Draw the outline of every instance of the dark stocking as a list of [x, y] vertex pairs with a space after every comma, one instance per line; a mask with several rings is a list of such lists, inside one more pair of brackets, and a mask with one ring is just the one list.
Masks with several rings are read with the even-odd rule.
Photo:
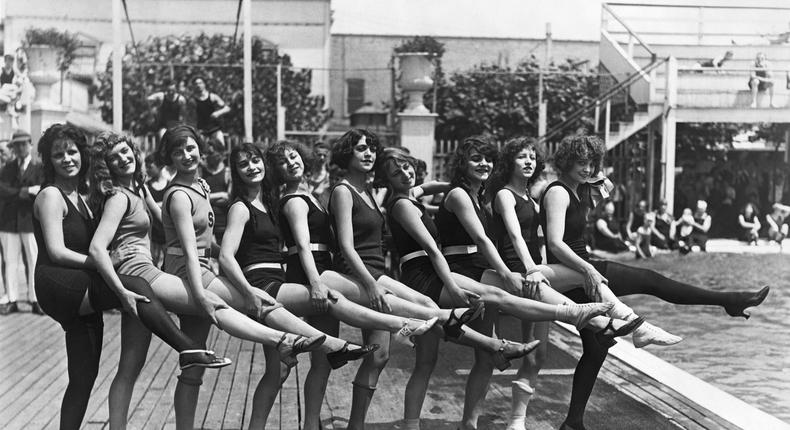
[[599, 372], [608, 354], [608, 349], [599, 345], [595, 338], [595, 333], [593, 329], [585, 328], [580, 331], [583, 348], [583, 353], [578, 363], [574, 373], [572, 390], [570, 403], [567, 417], [565, 421], [569, 426], [583, 428], [583, 419], [586, 406], [596, 381]]
[[125, 276], [121, 275], [120, 278], [125, 288], [144, 296], [151, 300], [147, 303], [143, 302], [137, 302], [137, 309], [139, 318], [148, 329], [174, 349], [179, 352], [191, 349], [202, 349], [201, 345], [195, 342], [182, 332], [170, 317], [150, 286], [143, 278], [130, 276]]
[[101, 314], [95, 313], [90, 315], [82, 316], [72, 322], [65, 330], [65, 335], [69, 381], [62, 401], [60, 423], [60, 430], [79, 430], [86, 411], [91, 391], [98, 373], [102, 348], [103, 323]]
[[654, 296], [671, 303], [689, 305], [708, 305], [731, 306], [747, 299], [753, 293], [737, 292], [721, 292], [704, 289], [670, 279], [652, 270], [628, 266], [620, 263], [609, 261], [606, 265], [606, 270], [601, 273], [608, 279], [610, 289], [618, 296], [637, 294], [645, 294]]

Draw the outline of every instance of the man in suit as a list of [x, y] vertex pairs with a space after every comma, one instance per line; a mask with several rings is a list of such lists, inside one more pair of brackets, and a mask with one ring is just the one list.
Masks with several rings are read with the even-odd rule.
[[[6, 163], [13, 160], [13, 155], [11, 152], [8, 138], [0, 140], [0, 171]], [[2, 292], [2, 296], [0, 296], [0, 305], [5, 305], [8, 301], [8, 295], [5, 286], [4, 280], [5, 280], [3, 260], [3, 252], [1, 244], [0, 247], [0, 292]], [[5, 198], [0, 198], [0, 214], [2, 214], [5, 202]]]
[[5, 280], [9, 301], [0, 312], [4, 314], [18, 312], [18, 271], [23, 266], [22, 251], [25, 257], [27, 280], [27, 298], [32, 307], [32, 313], [43, 314], [37, 303], [34, 287], [34, 271], [38, 250], [32, 230], [32, 215], [33, 201], [40, 188], [43, 177], [41, 165], [32, 159], [32, 140], [29, 133], [22, 131], [15, 131], [10, 142], [16, 158], [0, 169], [0, 196], [5, 202], [0, 218], [0, 245], [3, 249], [6, 262], [6, 275]]

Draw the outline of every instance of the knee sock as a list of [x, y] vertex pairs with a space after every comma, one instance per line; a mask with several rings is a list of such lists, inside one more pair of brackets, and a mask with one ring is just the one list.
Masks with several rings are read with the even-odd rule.
[[527, 383], [520, 381], [512, 381], [512, 403], [511, 416], [507, 430], [525, 430], [526, 426], [525, 422], [526, 416], [526, 409], [531, 398], [534, 393], [534, 389]]
[[204, 349], [205, 347], [195, 342], [180, 330], [171, 317], [167, 314], [166, 310], [146, 281], [139, 277], [121, 276], [124, 287], [136, 293], [144, 296], [148, 298], [150, 302], [137, 302], [137, 308], [138, 316], [144, 325], [171, 347], [175, 350], [179, 352], [192, 349]]
[[583, 346], [583, 354], [578, 363], [574, 374], [572, 391], [568, 414], [566, 421], [570, 425], [583, 423], [584, 412], [598, 375], [608, 353], [608, 349], [600, 346], [595, 338], [595, 332], [587, 327], [579, 331]]
[[636, 294], [646, 294], [654, 296], [671, 303], [690, 305], [715, 305], [726, 306], [736, 303], [742, 299], [740, 292], [721, 292], [704, 289], [670, 279], [652, 270], [632, 267], [614, 262], [608, 262], [606, 272], [602, 274], [609, 280], [609, 286], [616, 296], [620, 296]]
[[76, 320], [66, 329], [65, 334], [69, 381], [62, 401], [60, 421], [60, 430], [79, 430], [86, 411], [91, 391], [98, 373], [102, 347], [103, 323], [101, 314], [95, 313], [90, 315], [80, 317]]

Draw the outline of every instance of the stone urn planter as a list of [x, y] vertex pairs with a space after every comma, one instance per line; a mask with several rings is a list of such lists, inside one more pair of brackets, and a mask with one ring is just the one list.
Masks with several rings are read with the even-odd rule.
[[407, 97], [407, 105], [403, 113], [430, 113], [423, 103], [423, 94], [433, 86], [433, 80], [431, 77], [434, 67], [432, 54], [425, 52], [418, 53], [400, 53], [395, 55], [399, 58], [400, 73], [398, 81], [400, 87]]
[[29, 74], [28, 75], [36, 90], [34, 106], [46, 106], [55, 104], [50, 98], [50, 92], [52, 85], [59, 81], [60, 77], [60, 73], [58, 69], [59, 57], [59, 51], [57, 47], [50, 45], [32, 45], [25, 49], [28, 61]]

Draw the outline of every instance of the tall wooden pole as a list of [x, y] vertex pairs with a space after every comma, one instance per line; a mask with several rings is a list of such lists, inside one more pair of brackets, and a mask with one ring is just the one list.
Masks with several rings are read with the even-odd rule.
[[112, 83], [113, 130], [117, 132], [121, 132], [123, 127], [123, 114], [122, 61], [123, 52], [122, 31], [122, 15], [123, 11], [122, 0], [112, 0], [112, 15], [113, 37], [112, 70]]
[[243, 64], [244, 68], [243, 85], [243, 94], [244, 104], [243, 108], [245, 135], [245, 141], [249, 142], [253, 141], [252, 83], [252, 39], [251, 6], [252, 0], [243, 0], [243, 13], [244, 17], [243, 30]]

